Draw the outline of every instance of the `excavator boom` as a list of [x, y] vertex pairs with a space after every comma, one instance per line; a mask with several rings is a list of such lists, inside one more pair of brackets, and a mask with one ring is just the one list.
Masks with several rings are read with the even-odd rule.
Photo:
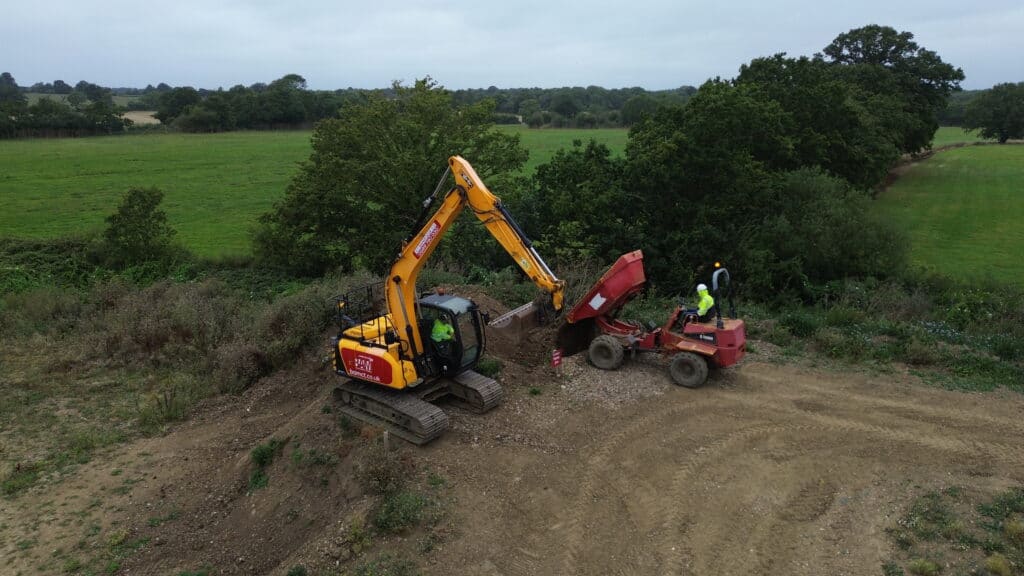
[[[415, 355], [425, 350], [419, 330], [415, 329], [416, 317], [416, 279], [424, 264], [463, 209], [468, 207], [512, 258], [523, 272], [540, 288], [550, 295], [550, 301], [539, 306], [535, 303], [528, 303], [491, 322], [489, 326], [494, 333], [507, 334], [516, 340], [523, 331], [547, 320], [562, 309], [564, 304], [565, 283], [557, 278], [536, 251], [531, 242], [496, 195], [489, 190], [469, 163], [459, 155], [449, 158], [449, 170], [455, 181], [455, 187], [445, 195], [436, 211], [425, 221], [421, 218], [419, 231], [405, 243], [400, 255], [391, 268], [386, 291], [386, 300], [393, 324], [404, 345]], [[430, 211], [444, 180], [444, 176], [434, 195], [424, 202], [424, 216]], [[545, 307], [551, 313], [545, 314]]]

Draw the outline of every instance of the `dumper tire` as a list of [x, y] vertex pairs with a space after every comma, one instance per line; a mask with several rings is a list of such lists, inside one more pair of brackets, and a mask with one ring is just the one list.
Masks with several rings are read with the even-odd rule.
[[598, 368], [604, 370], [615, 370], [623, 363], [624, 357], [624, 347], [615, 337], [604, 334], [596, 337], [591, 343], [588, 350], [588, 357], [591, 363]]
[[673, 358], [669, 367], [669, 371], [673, 382], [677, 385], [688, 388], [700, 388], [707, 380], [709, 371], [708, 364], [704, 357], [698, 355], [690, 352], [678, 352]]

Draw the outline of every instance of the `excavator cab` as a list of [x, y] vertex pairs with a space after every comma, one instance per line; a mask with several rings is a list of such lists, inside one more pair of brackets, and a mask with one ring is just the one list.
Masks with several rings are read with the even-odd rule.
[[[451, 295], [431, 294], [418, 299], [420, 315], [419, 325], [422, 341], [429, 347], [430, 371], [438, 376], [450, 376], [472, 368], [478, 362], [483, 346], [483, 325], [482, 316], [474, 302], [467, 299]], [[435, 340], [432, 336], [434, 325], [438, 321], [451, 325], [454, 330], [450, 339]]]

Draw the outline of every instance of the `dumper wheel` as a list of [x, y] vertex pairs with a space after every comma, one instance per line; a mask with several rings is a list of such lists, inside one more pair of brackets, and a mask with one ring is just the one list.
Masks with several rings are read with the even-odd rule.
[[669, 367], [670, 374], [674, 383], [680, 386], [691, 388], [697, 388], [701, 386], [706, 382], [708, 375], [708, 365], [705, 359], [698, 355], [688, 352], [678, 352], [673, 358]]
[[606, 334], [597, 336], [591, 343], [588, 350], [588, 356], [591, 363], [598, 368], [605, 370], [613, 370], [617, 368], [622, 364], [624, 357], [624, 349], [617, 339], [612, 336]]

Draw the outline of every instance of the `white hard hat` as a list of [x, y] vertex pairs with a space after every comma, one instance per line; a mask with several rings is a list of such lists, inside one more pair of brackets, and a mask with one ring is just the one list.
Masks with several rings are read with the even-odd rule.
[[702, 291], [706, 291], [708, 289], [706, 285], [702, 283], [699, 283], [696, 288], [698, 292]]

